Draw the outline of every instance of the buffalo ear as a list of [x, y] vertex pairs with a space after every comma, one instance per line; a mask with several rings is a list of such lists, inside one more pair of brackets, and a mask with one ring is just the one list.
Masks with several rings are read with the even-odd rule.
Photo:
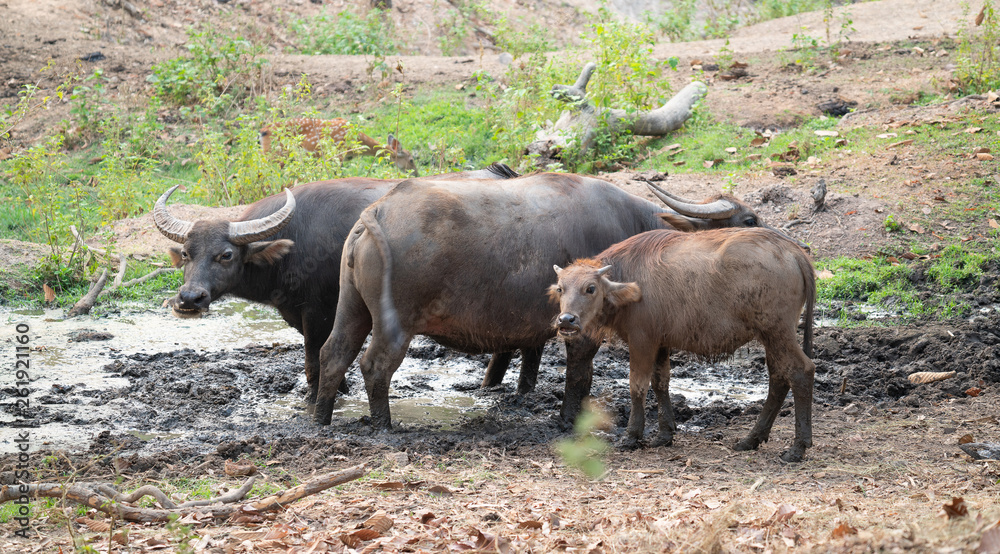
[[173, 267], [177, 268], [181, 268], [184, 264], [182, 257], [181, 250], [179, 247], [170, 247], [168, 250], [168, 254], [171, 260]]
[[294, 245], [294, 241], [287, 239], [281, 239], [275, 241], [259, 242], [253, 243], [248, 246], [248, 254], [246, 262], [261, 266], [273, 265], [284, 256], [289, 253]]
[[621, 283], [609, 281], [608, 290], [605, 297], [610, 304], [617, 308], [640, 301], [642, 296], [641, 290], [638, 284], [634, 282], [628, 283]]
[[692, 232], [697, 230], [696, 224], [689, 219], [678, 214], [670, 213], [660, 213], [659, 216], [662, 220], [675, 229], [684, 232]]

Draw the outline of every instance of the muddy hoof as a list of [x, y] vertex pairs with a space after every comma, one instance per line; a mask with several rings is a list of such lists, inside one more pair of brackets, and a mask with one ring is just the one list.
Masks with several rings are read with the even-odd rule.
[[759, 447], [759, 442], [753, 440], [746, 437], [745, 439], [738, 441], [734, 447], [734, 450], [739, 451], [746, 451], [755, 450]]
[[641, 441], [633, 437], [625, 437], [619, 441], [617, 446], [619, 450], [630, 451], [636, 450], [641, 447]]
[[651, 447], [665, 447], [672, 446], [673, 440], [673, 436], [671, 435], [669, 436], [659, 435], [648, 445]]
[[805, 451], [805, 447], [793, 447], [780, 455], [780, 459], [785, 462], [792, 463], [797, 463], [802, 461], [804, 456]]

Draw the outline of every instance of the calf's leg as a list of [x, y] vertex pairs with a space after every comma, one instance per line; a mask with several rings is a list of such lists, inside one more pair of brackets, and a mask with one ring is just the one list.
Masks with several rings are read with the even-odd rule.
[[593, 365], [593, 359], [599, 349], [600, 344], [586, 337], [581, 336], [565, 342], [567, 363], [565, 390], [561, 416], [563, 422], [568, 428], [572, 426], [582, 407], [583, 399], [589, 395], [592, 383]]
[[812, 446], [812, 429], [811, 416], [814, 385], [815, 365], [793, 341], [791, 345], [793, 349], [788, 354], [789, 361], [787, 378], [790, 382], [794, 401], [795, 415], [795, 434], [792, 447], [781, 456], [785, 462], [796, 462], [801, 461], [807, 448]]
[[747, 436], [735, 444], [735, 450], [740, 451], [753, 450], [758, 448], [760, 444], [768, 440], [770, 431], [790, 388], [789, 384], [784, 375], [778, 369], [778, 362], [773, 355], [772, 349], [765, 346], [765, 355], [767, 368], [769, 375], [769, 389], [764, 403], [756, 423]]
[[622, 448], [636, 448], [644, 435], [645, 423], [645, 402], [651, 381], [656, 369], [657, 355], [657, 348], [630, 342], [629, 346], [630, 362], [629, 380], [631, 405], [630, 414], [625, 436], [622, 441]]
[[670, 365], [669, 355], [671, 350], [667, 347], [663, 347], [657, 350], [654, 373], [652, 377], [652, 385], [657, 398], [658, 412], [659, 434], [651, 446], [668, 446], [672, 445], [673, 434], [677, 431], [669, 393]]

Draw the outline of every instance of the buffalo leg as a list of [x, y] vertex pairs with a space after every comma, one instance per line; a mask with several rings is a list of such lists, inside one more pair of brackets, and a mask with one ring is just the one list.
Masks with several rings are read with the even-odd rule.
[[521, 366], [519, 376], [519, 382], [517, 392], [520, 395], [525, 395], [531, 392], [535, 389], [537, 382], [539, 368], [544, 348], [544, 344], [534, 348], [521, 348]]
[[636, 448], [643, 437], [645, 428], [645, 403], [651, 380], [655, 372], [657, 349], [630, 342], [630, 360], [629, 385], [631, 404], [630, 415], [625, 436], [622, 441], [622, 447], [627, 448]]
[[367, 307], [353, 286], [342, 286], [334, 327], [320, 351], [320, 365], [319, 382], [314, 419], [316, 423], [323, 425], [330, 424], [337, 392], [351, 363], [357, 358], [372, 327], [372, 319]]
[[657, 350], [655, 366], [652, 378], [652, 385], [657, 398], [658, 411], [659, 435], [651, 446], [668, 446], [672, 445], [673, 436], [676, 431], [676, 427], [669, 392], [670, 368], [670, 348], [664, 347]]
[[567, 362], [565, 391], [561, 415], [563, 423], [568, 426], [572, 426], [582, 407], [583, 399], [589, 395], [592, 383], [593, 371], [593, 359], [600, 348], [600, 344], [586, 337], [580, 337], [566, 342], [566, 350]]
[[508, 350], [507, 352], [501, 352], [493, 353], [487, 368], [481, 387], [486, 388], [500, 385], [508, 369], [514, 353]]
[[369, 406], [372, 426], [378, 429], [391, 429], [391, 419], [389, 401], [389, 386], [392, 376], [404, 359], [412, 335], [406, 335], [399, 346], [391, 345], [389, 340], [377, 329], [373, 334], [370, 345], [362, 357], [360, 364], [369, 400]]
[[[303, 317], [303, 325], [302, 332], [304, 340], [305, 372], [309, 391], [305, 399], [309, 413], [313, 413], [318, 392], [320, 368], [320, 351], [323, 345], [330, 335], [332, 327], [332, 321], [328, 322], [325, 316], [313, 313], [305, 313]], [[341, 381], [338, 392], [342, 394], [349, 394], [349, 389], [346, 379]]]
[[795, 415], [795, 433], [792, 447], [780, 456], [785, 462], [797, 462], [801, 461], [807, 448], [812, 446], [812, 428], [811, 417], [814, 383], [815, 365], [798, 347], [794, 340], [788, 353], [789, 363], [787, 377], [790, 382], [793, 396]]
[[783, 360], [774, 355], [775, 348], [765, 342], [765, 352], [766, 364], [769, 375], [769, 389], [760, 414], [754, 426], [747, 437], [739, 441], [734, 449], [738, 451], [754, 450], [762, 443], [769, 439], [770, 431], [790, 388], [790, 384], [783, 373], [779, 371]]

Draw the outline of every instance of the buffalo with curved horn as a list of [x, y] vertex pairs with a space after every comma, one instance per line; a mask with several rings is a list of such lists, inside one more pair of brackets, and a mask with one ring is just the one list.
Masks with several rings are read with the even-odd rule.
[[[605, 181], [580, 175], [543, 173], [497, 182], [493, 187], [474, 187], [463, 181], [411, 180], [402, 183], [363, 212], [345, 244], [334, 330], [321, 352], [320, 388], [315, 413], [317, 423], [329, 424], [338, 388], [371, 331], [372, 340], [360, 363], [369, 398], [373, 426], [391, 427], [388, 394], [390, 378], [403, 360], [410, 338], [421, 333], [445, 346], [472, 353], [520, 350], [537, 353], [555, 333], [550, 324], [556, 312], [545, 297], [553, 264], [566, 265], [576, 258], [593, 256], [613, 244], [647, 230], [669, 228], [685, 230], [725, 227], [761, 227], [759, 216], [733, 196], [718, 196], [703, 204], [675, 198], [653, 185], [649, 186], [673, 211], [628, 193]], [[565, 422], [573, 421], [591, 387], [593, 358], [600, 344], [584, 337], [566, 342], [567, 373], [562, 413]], [[499, 382], [503, 372], [489, 368], [485, 383]], [[527, 360], [521, 367], [522, 384], [528, 371]]]

